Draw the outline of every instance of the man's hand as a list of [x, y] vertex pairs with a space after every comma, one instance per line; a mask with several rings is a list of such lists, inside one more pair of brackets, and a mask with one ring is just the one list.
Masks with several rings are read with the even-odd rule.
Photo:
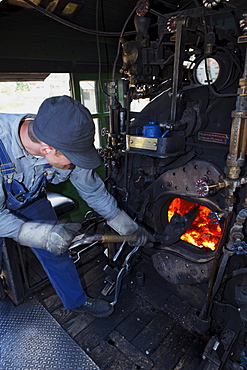
[[137, 239], [136, 242], [128, 242], [129, 245], [134, 246], [142, 246], [150, 248], [152, 247], [154, 242], [155, 242], [155, 238], [144, 228], [140, 226], [139, 226], [136, 232], [135, 232], [131, 235], [137, 235]]
[[39, 223], [30, 221], [23, 224], [20, 229], [18, 237], [18, 242], [22, 245], [31, 247], [35, 248], [44, 249], [56, 255], [60, 255], [67, 251], [70, 244], [74, 237], [79, 234], [79, 231], [82, 225], [78, 223], [54, 223], [56, 222], [48, 223]]
[[121, 235], [137, 235], [137, 240], [138, 241], [129, 243], [132, 246], [136, 245], [137, 246], [144, 246], [148, 241], [150, 242], [154, 242], [155, 240], [151, 234], [146, 230], [142, 227], [137, 224], [132, 218], [128, 216], [128, 214], [123, 211], [121, 211], [115, 218], [109, 221], [108, 220], [108, 225], [111, 227]]

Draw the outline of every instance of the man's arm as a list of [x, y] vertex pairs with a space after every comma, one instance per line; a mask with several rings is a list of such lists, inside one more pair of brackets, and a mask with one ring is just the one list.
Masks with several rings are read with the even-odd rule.
[[111, 227], [121, 235], [130, 235], [137, 234], [137, 240], [135, 244], [142, 246], [146, 244], [148, 240], [154, 241], [153, 237], [144, 229], [137, 224], [128, 214], [118, 208], [116, 201], [109, 193], [100, 177], [92, 170], [88, 170], [76, 169], [71, 175], [71, 181], [78, 191], [80, 196], [86, 201], [89, 206], [106, 219], [109, 226]]
[[104, 183], [94, 170], [90, 170], [77, 168], [73, 170], [70, 176], [70, 180], [77, 190], [82, 199], [86, 201], [88, 205], [108, 221], [114, 218], [120, 211], [116, 201], [110, 193], [107, 190]]
[[6, 199], [3, 187], [3, 181], [1, 177], [0, 180], [0, 237], [8, 237], [18, 242], [22, 245], [46, 250], [57, 255], [59, 255], [67, 251], [68, 247], [80, 228], [82, 224], [60, 224], [56, 222], [36, 222], [30, 221], [26, 222], [14, 215], [10, 210], [6, 208]]

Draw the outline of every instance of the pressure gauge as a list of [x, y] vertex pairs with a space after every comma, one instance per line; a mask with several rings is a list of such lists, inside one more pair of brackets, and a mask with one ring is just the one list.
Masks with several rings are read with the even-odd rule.
[[[239, 79], [241, 76], [241, 72], [237, 66], [239, 63], [238, 57], [234, 54], [227, 53], [223, 51], [217, 51], [212, 55], [206, 58], [201, 56], [195, 60], [195, 65], [192, 71], [192, 76], [194, 83], [206, 86], [209, 85], [213, 85], [213, 87], [217, 93], [228, 93], [235, 92], [239, 84]], [[206, 70], [206, 65], [207, 67], [207, 73]]]
[[[202, 85], [214, 84], [219, 76], [220, 72], [220, 65], [218, 61], [214, 58], [212, 57], [208, 57], [210, 58], [202, 59], [195, 67], [195, 78], [197, 82], [198, 83]], [[207, 67], [207, 71], [206, 73], [205, 63]]]

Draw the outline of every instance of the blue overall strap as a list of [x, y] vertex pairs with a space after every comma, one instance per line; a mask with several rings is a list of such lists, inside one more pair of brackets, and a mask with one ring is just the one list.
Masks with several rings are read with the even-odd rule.
[[10, 158], [3, 144], [1, 138], [0, 140], [0, 161], [1, 165], [0, 166], [0, 170], [3, 176], [12, 175], [16, 172], [15, 168], [15, 164], [11, 162]]
[[[16, 172], [15, 165], [16, 164], [12, 163], [10, 158], [7, 152], [1, 139], [0, 140], [0, 171], [3, 176], [6, 175], [11, 175], [15, 173]], [[44, 165], [44, 172], [46, 175], [46, 171], [52, 167], [53, 166], [48, 163]]]
[[8, 209], [15, 211], [23, 207], [38, 197], [42, 192], [46, 184], [47, 180], [47, 170], [52, 167], [49, 163], [45, 164], [43, 168], [43, 173], [36, 181], [32, 189], [30, 190], [27, 189], [24, 184], [20, 183], [17, 179], [14, 178], [14, 174], [16, 173], [15, 164], [11, 162], [8, 154], [1, 140], [0, 141], [0, 171], [4, 178], [4, 189], [6, 197], [6, 204]]
[[49, 168], [50, 170], [53, 166], [49, 164], [45, 164], [44, 167], [44, 169], [43, 169], [46, 176], [47, 172], [46, 172]]

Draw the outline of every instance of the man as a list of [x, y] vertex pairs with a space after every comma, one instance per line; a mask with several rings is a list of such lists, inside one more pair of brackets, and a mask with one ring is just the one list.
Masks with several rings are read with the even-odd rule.
[[50, 203], [47, 199], [44, 188], [47, 181], [56, 184], [69, 179], [83, 199], [98, 213], [103, 216], [114, 230], [123, 235], [137, 234], [137, 245], [143, 245], [148, 241], [149, 235], [145, 230], [141, 228], [123, 211], [118, 208], [116, 201], [107, 191], [102, 181], [93, 170], [100, 165], [101, 161], [93, 144], [94, 138], [94, 123], [88, 110], [77, 101], [67, 96], [59, 96], [46, 99], [41, 105], [37, 115], [11, 114], [0, 114], [0, 159], [1, 163], [0, 204], [0, 238], [10, 237], [24, 246], [29, 246], [40, 261], [58, 295], [66, 309], [73, 310], [79, 314], [89, 313], [98, 317], [107, 317], [112, 313], [113, 309], [109, 302], [102, 299], [93, 299], [87, 296], [83, 289], [73, 261], [67, 250], [78, 230], [78, 224], [60, 224]]

